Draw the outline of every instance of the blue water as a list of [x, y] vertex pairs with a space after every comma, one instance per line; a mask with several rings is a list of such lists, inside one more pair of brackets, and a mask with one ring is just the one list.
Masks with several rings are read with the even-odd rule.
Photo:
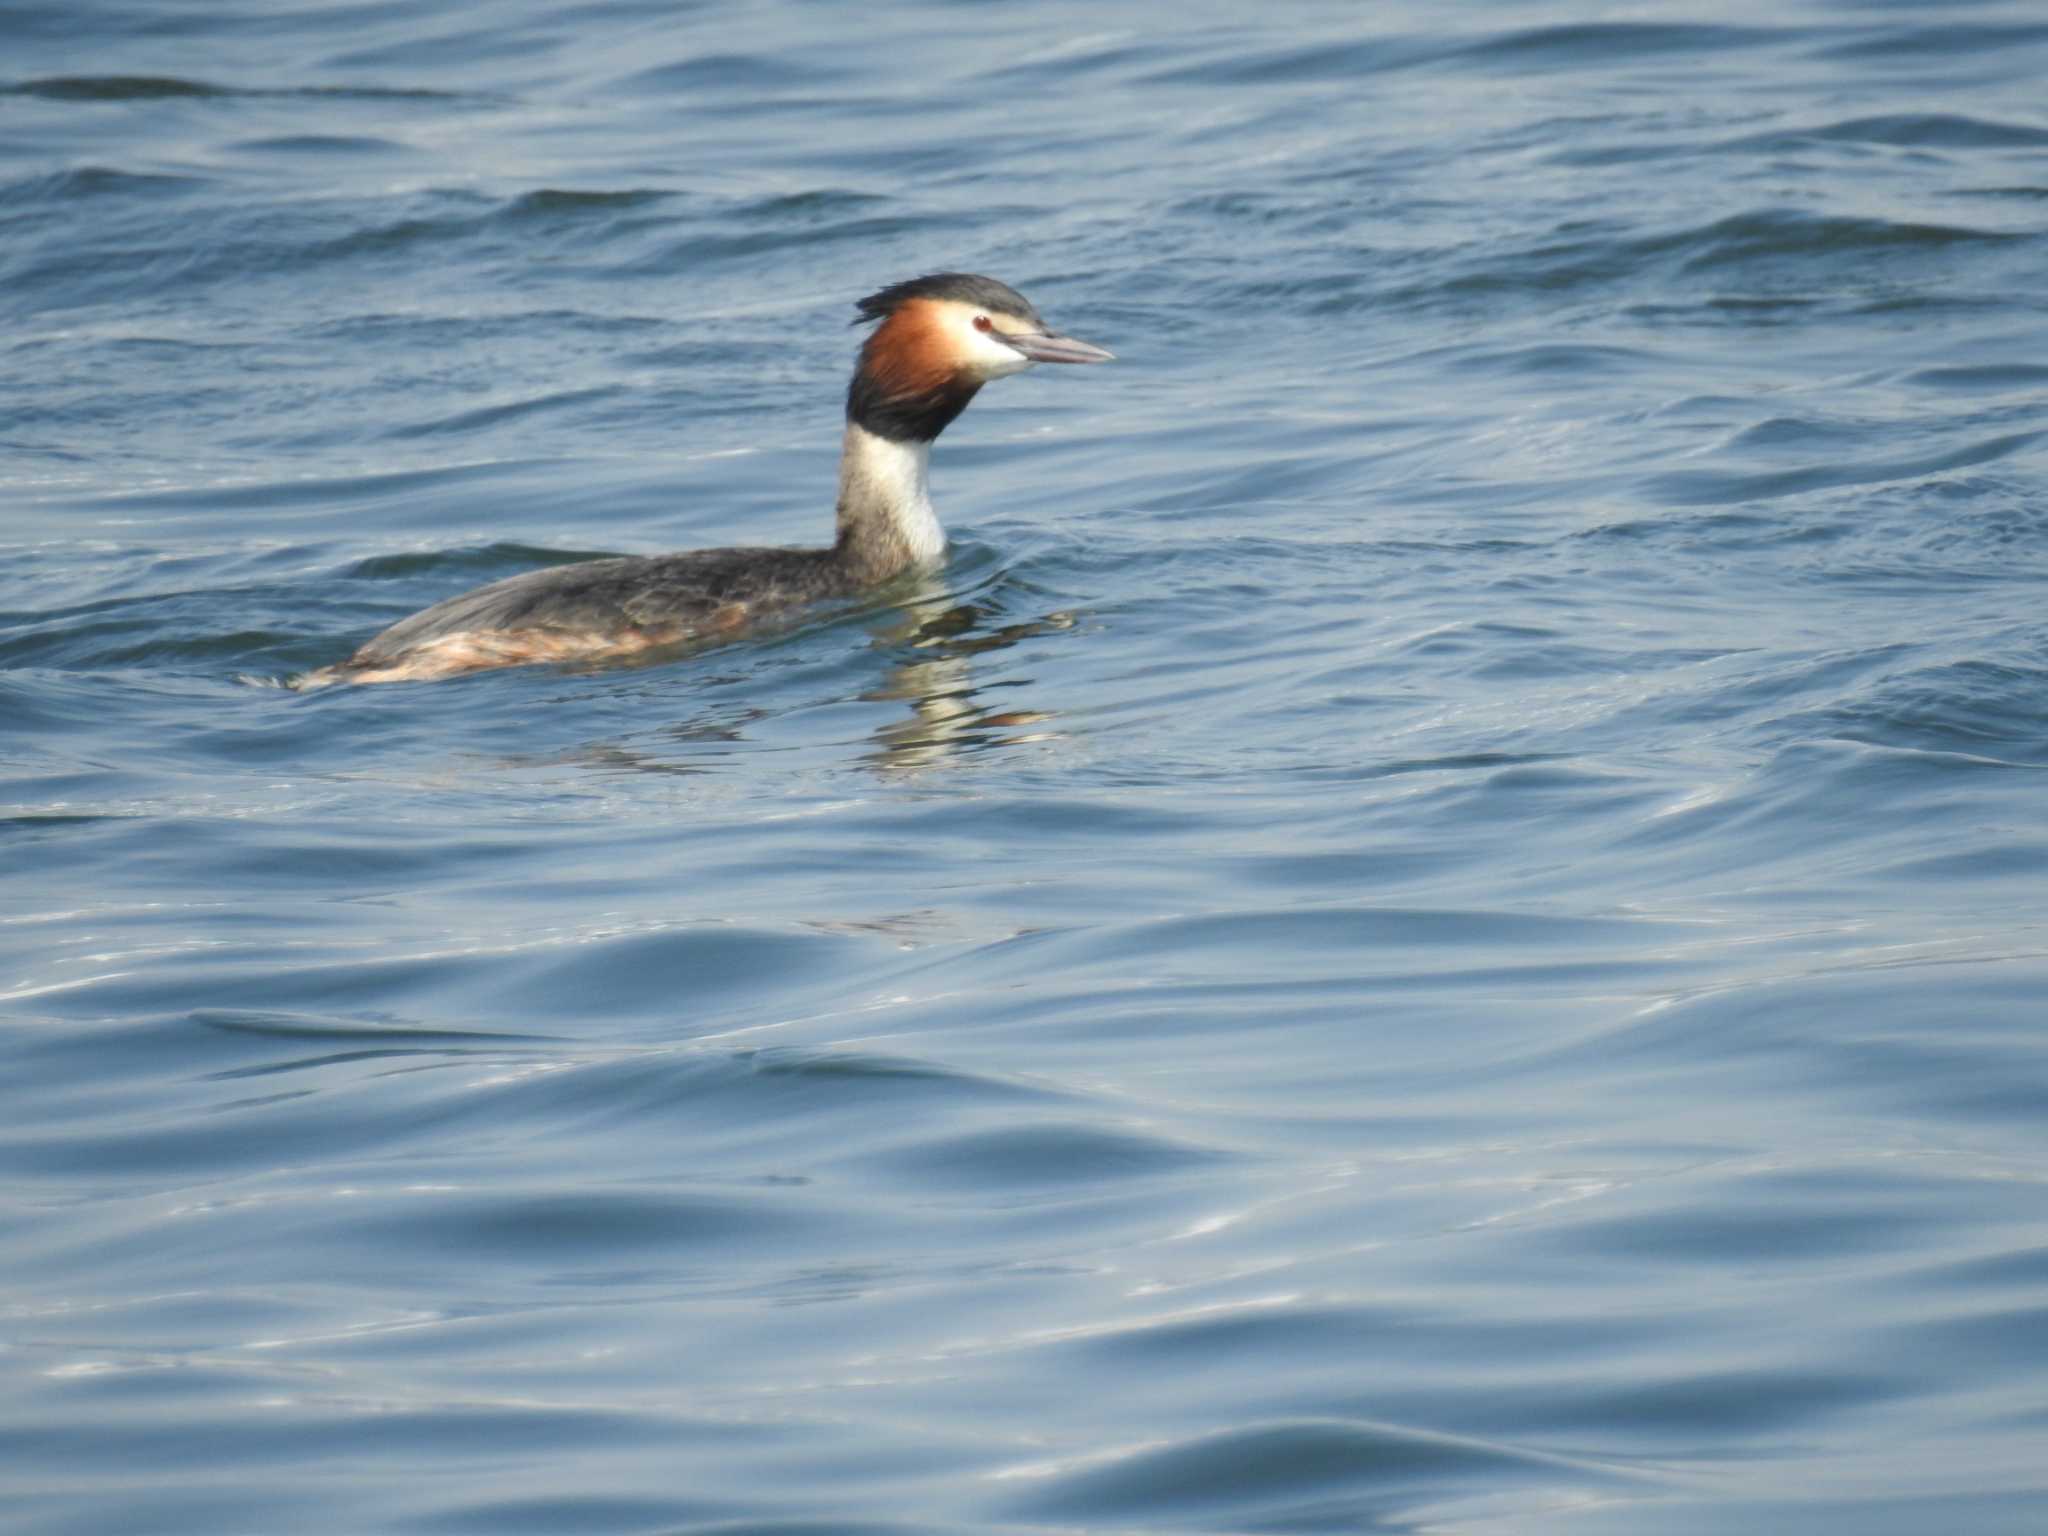
[[[8, 1533], [748, 1533], [2037, 1533], [2048, 1524], [2048, 21], [2037, 4], [1092, 4], [13, 0], [0, 8], [0, 1517]], [[443, 595], [574, 556], [825, 537], [856, 298], [937, 268], [991, 271], [1121, 361], [992, 386], [934, 456], [951, 564], [922, 588], [689, 660], [297, 694], [277, 686]]]

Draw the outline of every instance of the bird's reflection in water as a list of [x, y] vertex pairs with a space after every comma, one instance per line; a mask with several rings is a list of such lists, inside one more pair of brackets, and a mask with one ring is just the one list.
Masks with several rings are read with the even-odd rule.
[[507, 763], [571, 763], [599, 770], [681, 776], [715, 773], [746, 742], [745, 727], [767, 717], [768, 712], [751, 708], [739, 716], [674, 724], [661, 732], [666, 741], [686, 750], [688, 755], [659, 755], [617, 742], [592, 742], [565, 754], [533, 759], [504, 758]]
[[[992, 623], [1001, 610], [989, 602], [956, 601], [951, 592], [931, 592], [910, 598], [871, 627], [871, 648], [893, 658], [879, 684], [856, 695], [862, 701], [907, 703], [908, 714], [893, 717], [872, 731], [872, 746], [859, 760], [873, 772], [895, 774], [928, 770], [967, 754], [1057, 737], [1046, 725], [1054, 716], [1040, 709], [997, 708], [984, 695], [1025, 686], [1029, 679], [1009, 678], [993, 684], [975, 681], [974, 659], [1032, 637], [1074, 629], [1076, 617], [1060, 610], [1022, 622]], [[774, 718], [777, 711], [749, 706], [672, 722], [659, 730], [660, 747], [617, 740], [589, 742], [567, 751], [537, 755], [507, 754], [497, 760], [510, 768], [546, 768], [574, 764], [601, 772], [686, 776], [720, 772], [749, 753], [753, 729]], [[708, 661], [713, 653], [639, 656], [630, 664], [563, 668], [570, 675], [630, 673], [652, 678], [667, 664]], [[705, 675], [710, 687], [745, 685], [745, 673]]]
[[1054, 737], [1055, 732], [1037, 729], [1053, 717], [1039, 710], [994, 708], [981, 697], [986, 688], [974, 682], [972, 657], [1008, 647], [1030, 637], [1074, 628], [1073, 615], [1059, 611], [1028, 621], [986, 628], [992, 610], [970, 603], [950, 605], [935, 601], [910, 605], [875, 638], [878, 647], [903, 647], [909, 654], [895, 665], [882, 685], [861, 695], [866, 701], [901, 700], [910, 704], [909, 717], [888, 722], [874, 733], [875, 746], [864, 759], [878, 771], [897, 773], [928, 769], [965, 753]]

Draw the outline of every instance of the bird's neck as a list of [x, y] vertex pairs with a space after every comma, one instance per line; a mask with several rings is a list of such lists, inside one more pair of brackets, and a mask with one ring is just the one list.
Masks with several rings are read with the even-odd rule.
[[930, 501], [927, 476], [930, 442], [889, 439], [849, 420], [843, 441], [837, 508], [836, 556], [856, 579], [866, 585], [883, 581], [908, 569], [938, 565], [944, 555], [945, 537]]

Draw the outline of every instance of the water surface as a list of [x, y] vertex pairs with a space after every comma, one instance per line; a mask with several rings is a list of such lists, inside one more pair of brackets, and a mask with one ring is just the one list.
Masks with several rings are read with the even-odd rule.
[[[1664, 1532], [2041, 1530], [2047, 1358], [2048, 620], [2048, 28], [2031, 5], [1381, 5], [881, 4], [25, 4], [0, 12], [0, 1040], [0, 1421], [10, 1530], [244, 1533]], [[992, 271], [1122, 361], [994, 386], [938, 445], [948, 569], [867, 606], [681, 662], [294, 695], [277, 685], [437, 598], [547, 561], [825, 535], [855, 299], [938, 268]]]

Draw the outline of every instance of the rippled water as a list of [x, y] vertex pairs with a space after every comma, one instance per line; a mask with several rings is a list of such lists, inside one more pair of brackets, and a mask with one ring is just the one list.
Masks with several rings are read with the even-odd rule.
[[[0, 799], [6, 832], [0, 918], [0, 1430], [8, 1530], [88, 1533], [1756, 1532], [2038, 1532], [2048, 1520], [2048, 932], [2048, 106], [2048, 26], [2035, 4], [1571, 5], [357, 4], [27, 0], [0, 8]], [[924, 589], [687, 661], [295, 695], [273, 686], [445, 594], [588, 553], [823, 538], [855, 298], [936, 267], [993, 271], [1122, 361], [991, 388], [935, 455], [952, 564]]]

